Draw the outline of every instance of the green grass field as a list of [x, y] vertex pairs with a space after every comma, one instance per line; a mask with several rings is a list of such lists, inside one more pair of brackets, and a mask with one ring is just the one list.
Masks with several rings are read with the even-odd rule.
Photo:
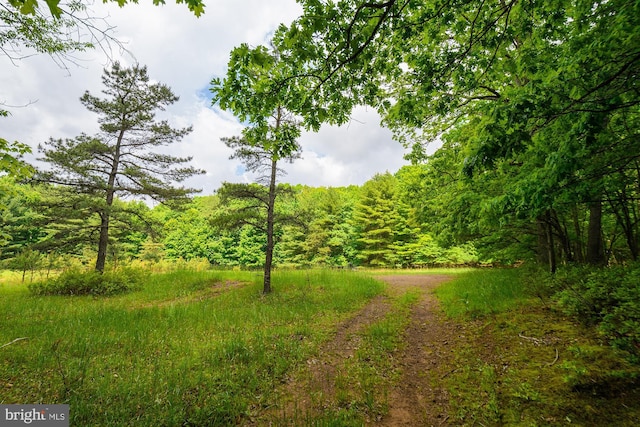
[[[110, 298], [75, 297], [33, 297], [19, 284], [0, 286], [0, 345], [19, 340], [0, 349], [0, 403], [69, 403], [71, 410], [71, 425], [91, 426], [122, 425], [171, 425], [229, 425], [250, 417], [273, 404], [273, 391], [292, 367], [310, 357], [340, 319], [383, 291], [384, 286], [371, 278], [349, 272], [313, 270], [278, 272], [274, 275], [272, 296], [262, 297], [260, 277], [248, 272], [180, 272], [150, 276], [143, 291]], [[220, 287], [222, 291], [212, 294], [212, 286]]]
[[[72, 426], [186, 426], [250, 424], [279, 405], [277, 389], [314, 357], [342, 320], [387, 289], [372, 275], [427, 273], [419, 271], [276, 270], [273, 277], [273, 294], [263, 297], [260, 273], [237, 271], [182, 271], [149, 275], [143, 290], [107, 298], [86, 296], [32, 296], [18, 274], [0, 273], [0, 404], [69, 403]], [[446, 313], [464, 326], [464, 345], [456, 350], [456, 363], [445, 377], [429, 380], [444, 382], [452, 398], [449, 422], [458, 425], [598, 425], [611, 421], [611, 425], [634, 426], [640, 422], [640, 368], [630, 365], [598, 339], [598, 335], [555, 313], [528, 289], [519, 269], [448, 270], [428, 270], [429, 273], [458, 275], [435, 290]], [[410, 291], [391, 298], [392, 307], [386, 316], [358, 333], [360, 345], [336, 377], [336, 404], [318, 418], [302, 414], [283, 414], [283, 423], [295, 417], [304, 425], [360, 426], [368, 416], [384, 416], [388, 408], [387, 396], [399, 376], [388, 357], [405, 346], [401, 337], [418, 294]]]

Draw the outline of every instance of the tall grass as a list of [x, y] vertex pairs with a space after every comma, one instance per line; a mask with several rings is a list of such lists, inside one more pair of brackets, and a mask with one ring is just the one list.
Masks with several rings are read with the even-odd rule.
[[312, 355], [337, 321], [383, 290], [383, 285], [369, 278], [348, 272], [313, 270], [309, 271], [276, 271], [273, 277], [273, 295], [261, 296], [261, 276], [245, 272], [178, 272], [150, 275], [143, 291], [109, 298], [79, 297], [33, 297], [22, 287], [0, 288], [0, 345], [24, 338], [0, 349], [0, 403], [70, 403], [71, 425], [93, 426], [130, 425], [227, 425], [248, 419], [273, 403], [272, 390], [285, 379], [286, 372]]
[[466, 267], [433, 267], [429, 268], [400, 269], [380, 268], [358, 268], [358, 271], [366, 272], [370, 274], [379, 275], [418, 275], [431, 274], [458, 275], [478, 271], [478, 268]]
[[458, 317], [462, 315], [478, 316], [505, 311], [529, 297], [527, 289], [522, 280], [522, 272], [517, 269], [477, 269], [461, 274], [453, 280], [437, 288], [436, 294], [443, 304], [444, 309], [447, 314], [454, 317]]

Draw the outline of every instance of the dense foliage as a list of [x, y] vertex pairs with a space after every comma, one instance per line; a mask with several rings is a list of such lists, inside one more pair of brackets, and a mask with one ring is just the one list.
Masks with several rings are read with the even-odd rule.
[[[292, 108], [303, 117], [306, 126], [315, 129], [322, 123], [344, 122], [357, 104], [375, 106], [400, 140], [414, 149], [410, 157], [417, 163], [432, 163], [427, 175], [440, 205], [458, 214], [431, 219], [442, 223], [443, 238], [488, 236], [496, 242], [533, 245], [553, 272], [561, 262], [584, 262], [596, 265], [638, 257], [637, 189], [638, 185], [638, 124], [640, 100], [637, 75], [640, 70], [640, 12], [638, 3], [624, 0], [493, 1], [437, 0], [426, 3], [412, 0], [367, 1], [359, 0], [330, 1], [302, 0], [303, 16], [278, 30], [271, 41], [284, 59], [271, 84], [262, 86], [267, 94], [286, 86], [303, 86], [311, 89]], [[424, 145], [437, 140], [445, 144], [433, 158], [426, 158]], [[431, 205], [434, 199], [428, 192], [424, 204]], [[489, 224], [497, 233], [484, 233]]]
[[130, 269], [122, 269], [115, 271], [101, 272], [71, 269], [64, 272], [55, 278], [42, 282], [36, 282], [29, 284], [29, 290], [36, 295], [80, 295], [109, 296], [133, 291], [141, 288], [145, 275], [142, 271]]
[[[317, 188], [280, 184], [280, 199], [275, 218], [287, 217], [288, 221], [277, 221], [275, 231], [274, 262], [276, 266], [316, 266], [421, 267], [443, 265], [473, 265], [481, 262], [472, 243], [438, 242], [428, 223], [422, 222], [418, 214], [418, 203], [405, 188], [408, 184], [399, 177], [408, 175], [404, 171], [396, 176], [389, 174], [377, 175], [361, 187]], [[246, 203], [241, 201], [231, 203], [222, 201], [223, 194], [197, 198], [179, 211], [162, 204], [152, 209], [141, 203], [116, 200], [113, 211], [119, 219], [110, 240], [108, 258], [112, 264], [138, 259], [142, 261], [158, 261], [162, 259], [204, 259], [217, 266], [254, 268], [263, 267], [266, 238], [259, 217], [254, 224], [244, 216], [238, 217]], [[46, 254], [67, 255], [90, 263], [95, 253], [96, 234], [89, 232], [93, 227], [87, 223], [84, 228], [77, 227], [79, 219], [57, 215], [56, 211], [41, 201], [59, 188], [36, 187], [5, 198], [1, 201], [9, 207], [0, 219], [4, 236], [0, 253], [7, 266], [19, 269], [15, 261], [22, 254], [33, 252], [42, 253], [37, 264], [25, 266], [25, 271], [46, 265]]]
[[550, 285], [555, 291], [554, 297], [563, 311], [575, 317], [585, 324], [596, 327], [603, 337], [613, 346], [628, 353], [633, 361], [640, 364], [640, 265], [636, 264], [630, 267], [624, 267], [618, 266], [603, 270], [591, 270], [583, 268], [576, 268], [563, 270], [550, 280]]

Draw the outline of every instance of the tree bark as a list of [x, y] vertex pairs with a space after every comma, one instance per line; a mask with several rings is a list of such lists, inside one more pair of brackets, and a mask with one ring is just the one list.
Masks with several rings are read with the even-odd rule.
[[[271, 274], [273, 258], [274, 244], [274, 217], [276, 193], [277, 163], [277, 156], [273, 155], [271, 159], [271, 167], [269, 185], [269, 190], [267, 208], [267, 242], [265, 254], [264, 276], [263, 287], [263, 294], [269, 294], [271, 291]], [[276, 129], [276, 134], [280, 126], [281, 118], [281, 107], [278, 107], [275, 127]]]
[[125, 129], [121, 129], [119, 133], [113, 156], [113, 161], [107, 184], [106, 198], [105, 200], [106, 208], [100, 213], [101, 221], [100, 234], [98, 246], [98, 254], [97, 256], [95, 270], [101, 273], [105, 270], [109, 233], [109, 226], [112, 207], [115, 195], [115, 184], [120, 162], [120, 151], [125, 132]]
[[272, 160], [271, 173], [270, 179], [267, 212], [267, 241], [265, 257], [264, 275], [263, 290], [263, 294], [269, 294], [271, 291], [271, 274], [274, 245], [274, 210], [275, 200], [277, 164], [276, 160]]
[[599, 197], [597, 200], [589, 203], [589, 221], [587, 233], [586, 263], [593, 265], [600, 266], [605, 264], [604, 248], [602, 236], [602, 201]]
[[552, 216], [550, 210], [547, 210], [545, 215], [547, 244], [549, 270], [551, 274], [555, 274], [557, 267], [557, 262], [554, 242], [553, 233]]
[[583, 243], [582, 232], [579, 215], [577, 204], [572, 207], [572, 213], [573, 221], [575, 236], [575, 241], [574, 252], [576, 261], [581, 264], [584, 263], [584, 256]]
[[108, 212], [103, 212], [100, 214], [101, 220], [100, 233], [99, 237], [98, 248], [98, 252], [96, 261], [95, 270], [101, 273], [104, 272], [106, 261], [107, 250], [108, 242], [109, 226], [110, 218]]

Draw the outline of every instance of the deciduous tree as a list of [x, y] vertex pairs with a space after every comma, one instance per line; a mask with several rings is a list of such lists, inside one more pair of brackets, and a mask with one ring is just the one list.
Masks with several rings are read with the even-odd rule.
[[[514, 214], [535, 223], [551, 217], [569, 202], [590, 210], [585, 259], [597, 265], [605, 262], [601, 216], [608, 181], [637, 160], [638, 134], [637, 117], [640, 99], [637, 75], [640, 71], [640, 4], [624, 0], [600, 1], [513, 1], [437, 0], [426, 3], [407, 0], [326, 2], [303, 0], [303, 15], [287, 27], [281, 27], [274, 37], [276, 45], [291, 64], [291, 74], [281, 79], [283, 85], [295, 82], [310, 88], [298, 112], [313, 123], [329, 118], [344, 118], [355, 104], [374, 105], [401, 141], [413, 146], [418, 158], [424, 153], [423, 144], [451, 134], [463, 137], [463, 170], [475, 179], [486, 180], [483, 174], [492, 170], [503, 189], [491, 196], [494, 215], [501, 206], [504, 221]], [[549, 218], [546, 223], [554, 229], [550, 237], [559, 232], [558, 222]]]

